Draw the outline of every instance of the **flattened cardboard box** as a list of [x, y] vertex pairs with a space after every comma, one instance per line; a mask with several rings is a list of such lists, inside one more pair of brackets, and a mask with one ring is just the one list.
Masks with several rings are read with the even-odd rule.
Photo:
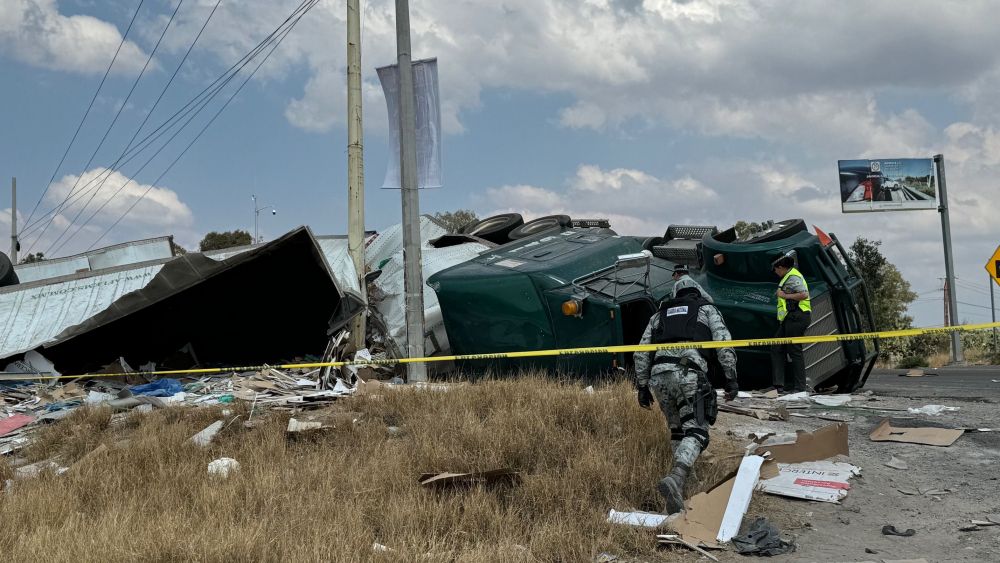
[[951, 445], [964, 433], [964, 429], [922, 428], [900, 428], [892, 427], [887, 418], [870, 434], [871, 441], [889, 441], [947, 447]]

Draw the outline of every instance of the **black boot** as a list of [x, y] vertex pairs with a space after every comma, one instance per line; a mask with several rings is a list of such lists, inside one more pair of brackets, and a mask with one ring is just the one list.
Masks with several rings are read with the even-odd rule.
[[666, 510], [667, 514], [673, 514], [684, 510], [683, 488], [689, 469], [682, 465], [676, 464], [669, 475], [661, 480], [657, 486], [658, 491], [664, 498], [666, 502]]

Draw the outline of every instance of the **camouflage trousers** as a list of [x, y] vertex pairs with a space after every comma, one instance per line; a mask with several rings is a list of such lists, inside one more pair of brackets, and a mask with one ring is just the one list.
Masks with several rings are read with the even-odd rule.
[[667, 421], [673, 443], [674, 463], [690, 469], [701, 452], [708, 446], [709, 438], [710, 418], [714, 420], [714, 413], [708, 415], [703, 396], [707, 385], [708, 392], [714, 393], [704, 376], [699, 371], [671, 367], [653, 372], [650, 381], [650, 388]]

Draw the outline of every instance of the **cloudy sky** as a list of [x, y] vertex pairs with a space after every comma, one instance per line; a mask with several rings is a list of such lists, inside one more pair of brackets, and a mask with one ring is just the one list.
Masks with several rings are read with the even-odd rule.
[[[849, 242], [859, 235], [884, 241], [884, 251], [922, 296], [912, 309], [920, 325], [941, 324], [943, 261], [939, 215], [933, 211], [843, 215], [839, 208], [837, 159], [946, 156], [962, 320], [987, 321], [989, 300], [983, 264], [1000, 241], [996, 220], [1000, 189], [1000, 36], [994, 27], [996, 3], [983, 1], [814, 2], [733, 0], [462, 0], [446, 2], [411, 0], [414, 57], [438, 57], [443, 116], [445, 188], [422, 192], [422, 212], [472, 208], [481, 215], [514, 210], [531, 217], [560, 211], [578, 217], [608, 217], [621, 234], [660, 234], [669, 223], [730, 225], [737, 220], [802, 217]], [[58, 164], [134, 14], [140, 0], [6, 0], [0, 4], [0, 70], [4, 77], [0, 177], [18, 176], [20, 224], [39, 222], [25, 237], [24, 248], [62, 256], [98, 244], [172, 233], [183, 246], [194, 247], [206, 231], [253, 227], [252, 194], [279, 212], [261, 216], [261, 232], [269, 238], [302, 223], [321, 233], [346, 232], [345, 2], [323, 0], [302, 19], [238, 96], [174, 167], [168, 167], [253, 65], [154, 158], [155, 146], [123, 165], [114, 165], [143, 123], [139, 142], [269, 34], [297, 7], [299, 0], [223, 0], [206, 25], [214, 0], [145, 0], [87, 119], [62, 165]], [[368, 228], [382, 228], [400, 220], [399, 192], [379, 189], [387, 158], [385, 110], [374, 69], [395, 59], [393, 1], [362, 0]], [[204, 24], [203, 32], [158, 104], [158, 99]], [[0, 229], [9, 229], [10, 205], [2, 205]], [[59, 204], [89, 186], [85, 196]]]

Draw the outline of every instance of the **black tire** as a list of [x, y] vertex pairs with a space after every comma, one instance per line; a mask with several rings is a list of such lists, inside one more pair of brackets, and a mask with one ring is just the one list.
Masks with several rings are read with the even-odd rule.
[[758, 237], [753, 237], [743, 242], [749, 244], [753, 244], [770, 242], [787, 238], [800, 232], [807, 231], [807, 227], [803, 219], [793, 219], [779, 222], [775, 224], [778, 228], [771, 232], [769, 232]]
[[538, 218], [528, 222], [516, 228], [509, 233], [510, 240], [516, 240], [534, 235], [543, 232], [555, 229], [561, 230], [572, 226], [572, 219], [567, 215], [551, 215]]
[[509, 233], [524, 224], [523, 218], [520, 214], [514, 213], [493, 216], [482, 220], [470, 226], [463, 230], [463, 234], [476, 236], [497, 244], [503, 244], [509, 241]]
[[642, 249], [652, 251], [653, 247], [662, 245], [664, 241], [664, 237], [650, 237], [645, 239], [642, 245]]
[[19, 280], [13, 265], [8, 256], [4, 253], [0, 252], [0, 287], [5, 287], [18, 284]]

